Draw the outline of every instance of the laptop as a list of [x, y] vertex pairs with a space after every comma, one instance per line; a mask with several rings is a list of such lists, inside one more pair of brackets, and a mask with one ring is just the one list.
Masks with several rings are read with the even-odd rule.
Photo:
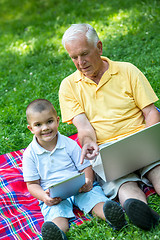
[[151, 126], [140, 131], [125, 137], [108, 145], [107, 144], [103, 144], [100, 150], [100, 154], [101, 158], [97, 166], [93, 167], [96, 173], [105, 181], [112, 181], [124, 176], [137, 170], [143, 167], [160, 160], [160, 123]]
[[79, 193], [79, 189], [85, 184], [85, 173], [83, 172], [61, 182], [51, 186], [50, 188], [49, 186], [50, 194], [50, 195], [52, 198], [59, 197], [62, 199], [65, 199], [69, 197], [77, 195]]

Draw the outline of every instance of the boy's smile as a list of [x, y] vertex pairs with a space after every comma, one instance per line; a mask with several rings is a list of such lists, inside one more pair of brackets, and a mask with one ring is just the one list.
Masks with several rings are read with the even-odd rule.
[[44, 110], [41, 112], [35, 111], [37, 112], [32, 112], [32, 116], [30, 118], [30, 125], [28, 125], [28, 129], [35, 135], [37, 140], [40, 145], [46, 149], [50, 148], [52, 145], [54, 149], [57, 142], [57, 135], [59, 123], [59, 117], [55, 116], [55, 115], [52, 110], [52, 109], [48, 110]]

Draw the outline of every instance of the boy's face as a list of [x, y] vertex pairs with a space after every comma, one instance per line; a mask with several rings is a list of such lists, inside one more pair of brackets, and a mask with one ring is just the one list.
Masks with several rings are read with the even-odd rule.
[[52, 110], [51, 109], [49, 110], [45, 110], [41, 112], [32, 112], [32, 116], [30, 116], [30, 121], [29, 119], [30, 125], [29, 123], [28, 128], [36, 137], [38, 142], [42, 147], [47, 145], [46, 144], [46, 143], [51, 144], [51, 143], [56, 144], [57, 139], [56, 136], [58, 131], [59, 121], [59, 117], [55, 116]]

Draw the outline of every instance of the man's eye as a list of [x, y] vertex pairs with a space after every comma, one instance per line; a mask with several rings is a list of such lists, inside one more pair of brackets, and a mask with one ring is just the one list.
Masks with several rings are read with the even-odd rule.
[[77, 56], [73, 56], [72, 59], [76, 60], [77, 58]]

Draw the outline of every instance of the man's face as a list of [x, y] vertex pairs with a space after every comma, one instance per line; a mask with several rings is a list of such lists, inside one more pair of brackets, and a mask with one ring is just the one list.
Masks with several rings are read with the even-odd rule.
[[100, 67], [102, 63], [102, 61], [100, 57], [102, 53], [102, 45], [101, 41], [98, 41], [97, 46], [96, 48], [93, 43], [89, 43], [84, 35], [79, 35], [81, 36], [77, 39], [66, 42], [66, 44], [65, 46], [68, 53], [75, 65], [77, 69], [81, 72], [87, 77], [91, 79], [96, 76], [100, 69]]

